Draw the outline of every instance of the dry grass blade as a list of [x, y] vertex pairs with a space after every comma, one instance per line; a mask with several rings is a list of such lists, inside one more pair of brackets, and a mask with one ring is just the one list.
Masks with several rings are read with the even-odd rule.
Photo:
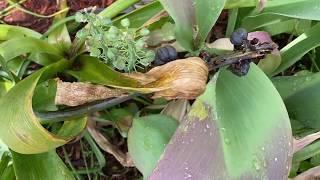
[[160, 20], [161, 18], [169, 16], [168, 15], [168, 13], [164, 10], [161, 11], [154, 16], [142, 25], [142, 27], [147, 27], [152, 24]]
[[183, 118], [187, 113], [190, 108], [190, 105], [188, 100], [184, 99], [180, 99], [178, 100], [172, 101], [166, 105], [166, 107], [160, 112], [163, 114], [170, 116], [174, 118], [180, 122], [184, 119]]
[[300, 174], [294, 178], [292, 179], [295, 180], [316, 180], [320, 179], [320, 166], [318, 166], [313, 168], [312, 168]]
[[316, 132], [318, 133], [314, 133], [300, 139], [294, 139], [293, 144], [293, 151], [294, 153], [302, 149], [308, 145], [312, 143], [316, 140], [320, 138], [320, 132]]
[[134, 165], [130, 157], [122, 152], [118, 149], [112, 144], [110, 143], [108, 139], [103, 136], [96, 128], [96, 126], [95, 121], [89, 120], [88, 123], [87, 129], [90, 134], [94, 140], [95, 140], [99, 147], [108, 153], [112, 154], [119, 162], [122, 165], [126, 167], [133, 167]]

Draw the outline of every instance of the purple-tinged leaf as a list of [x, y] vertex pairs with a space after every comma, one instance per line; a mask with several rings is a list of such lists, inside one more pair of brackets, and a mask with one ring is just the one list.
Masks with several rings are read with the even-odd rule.
[[238, 77], [225, 70], [220, 71], [208, 85], [205, 93], [196, 100], [188, 114], [178, 128], [165, 150], [152, 174], [149, 178], [151, 180], [174, 179], [287, 179], [288, 172], [290, 167], [292, 151], [292, 139], [290, 123], [288, 115], [280, 96], [270, 81], [253, 63], [247, 76], [242, 77]]

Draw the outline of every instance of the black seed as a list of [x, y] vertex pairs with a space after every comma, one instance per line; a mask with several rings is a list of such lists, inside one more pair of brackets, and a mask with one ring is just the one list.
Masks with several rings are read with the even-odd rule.
[[166, 48], [168, 51], [168, 59], [171, 61], [177, 59], [178, 54], [177, 53], [177, 52], [175, 48], [171, 46], [167, 46]]
[[228, 69], [234, 74], [238, 76], [243, 76], [247, 74], [248, 74], [250, 67], [250, 62], [252, 61], [247, 60], [245, 61], [244, 61], [234, 64], [230, 65]]
[[158, 48], [157, 54], [159, 59], [164, 62], [169, 58], [169, 53], [167, 49], [168, 48], [160, 48], [159, 50]]
[[171, 61], [177, 59], [178, 55], [176, 49], [172, 46], [163, 46], [165, 47], [161, 47], [156, 50], [155, 61], [153, 62], [157, 65], [161, 65]]
[[231, 35], [230, 39], [231, 43], [237, 46], [243, 45], [243, 44], [245, 41], [246, 39], [247, 41], [248, 33], [244, 28], [240, 28], [236, 30], [231, 34]]

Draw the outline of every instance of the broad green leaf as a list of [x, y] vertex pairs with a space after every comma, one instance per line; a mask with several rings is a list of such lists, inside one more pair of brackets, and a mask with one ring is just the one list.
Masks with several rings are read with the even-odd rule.
[[226, 0], [195, 0], [194, 5], [195, 10], [196, 22], [198, 29], [195, 45], [197, 46], [195, 47], [200, 47], [204, 42], [207, 37], [208, 34], [211, 30], [223, 9], [225, 4]]
[[[226, 2], [225, 9], [230, 9], [244, 7], [253, 7], [257, 6], [258, 1], [256, 0], [227, 0]], [[297, 3], [303, 3], [301, 2], [308, 4], [309, 2], [309, 0], [267, 0], [266, 7], [284, 6]]]
[[318, 129], [320, 128], [320, 123], [319, 119], [320, 115], [318, 108], [320, 105], [319, 91], [320, 89], [320, 73], [316, 73], [314, 74], [298, 76], [288, 76], [286, 77], [282, 76], [274, 78], [273, 82], [283, 99], [289, 112], [290, 118], [294, 119], [311, 128]]
[[281, 57], [278, 52], [278, 54], [270, 54], [268, 55], [258, 63], [258, 67], [267, 74], [267, 75], [272, 74], [273, 71], [280, 65], [281, 61]]
[[178, 125], [178, 121], [168, 116], [162, 115], [152, 115], [148, 116], [133, 119], [133, 124], [129, 131], [128, 138], [128, 147], [129, 153], [133, 160], [137, 168], [141, 171], [145, 178], [146, 178], [150, 175], [167, 144], [174, 133]]
[[139, 83], [136, 81], [130, 78], [125, 76], [109, 67], [98, 59], [94, 57], [88, 56], [80, 56], [77, 62], [80, 69], [81, 70], [71, 70], [67, 72], [72, 75], [78, 79], [80, 81], [84, 82], [88, 82], [100, 84], [108, 86], [117, 86], [134, 87], [138, 87]]
[[115, 26], [119, 26], [120, 24], [121, 19], [128, 18], [130, 21], [130, 28], [138, 28], [140, 27], [150, 19], [162, 10], [163, 10], [163, 8], [158, 0], [142, 7], [135, 10], [129, 13], [114, 19], [113, 22], [113, 23]]
[[32, 101], [33, 109], [39, 112], [44, 111], [54, 111], [58, 110], [57, 106], [55, 105], [55, 101], [57, 86], [56, 80], [52, 79], [49, 80], [44, 82], [43, 82], [38, 85], [37, 86], [34, 92], [33, 98]]
[[13, 158], [13, 163], [17, 179], [34, 180], [73, 180], [75, 179], [72, 174], [68, 169], [63, 162], [56, 153], [55, 151], [50, 151], [45, 153], [28, 155], [18, 153], [11, 151]]
[[292, 145], [292, 138], [290, 124], [288, 115], [282, 100], [280, 96], [268, 78], [263, 72], [252, 63], [249, 73], [243, 77], [238, 77], [226, 70], [222, 70], [210, 81], [204, 94], [195, 101], [190, 111], [178, 128], [176, 132], [167, 146], [157, 165], [149, 179], [231, 179], [287, 179], [291, 161]]
[[24, 154], [32, 154], [46, 152], [66, 143], [79, 133], [80, 133], [85, 126], [86, 122], [86, 118], [77, 119], [69, 121], [66, 121], [59, 131], [57, 135], [50, 133], [40, 124], [39, 120], [35, 115], [32, 108], [32, 99], [33, 93], [37, 84], [46, 80], [54, 75], [58, 72], [60, 72], [70, 65], [70, 61], [62, 60], [57, 63], [44, 67], [21, 81], [0, 99], [0, 112], [1, 116], [0, 137], [9, 148], [17, 152]]
[[[66, 24], [63, 24], [63, 25], [59, 27], [48, 35], [48, 41], [49, 43], [54, 44], [62, 51], [67, 52], [71, 46], [71, 40]], [[56, 15], [53, 20], [53, 24], [65, 18], [68, 12], [69, 11], [65, 11], [65, 12]], [[59, 2], [60, 9], [63, 9], [68, 8], [66, 0], [63, 0]]]
[[274, 14], [263, 14], [256, 16], [252, 17], [248, 17], [243, 20], [241, 26], [249, 31], [256, 30], [263, 30], [268, 32], [272, 35], [276, 35], [282, 33], [297, 34], [299, 35], [303, 33], [312, 27], [311, 24], [311, 20], [309, 20], [295, 19], [280, 15]]
[[48, 43], [43, 40], [38, 39], [31, 37], [23, 37], [21, 38], [14, 38], [4, 42], [0, 44], [0, 55], [7, 61], [8, 61], [18, 56], [23, 55], [27, 53], [46, 53], [55, 55], [60, 56], [62, 56], [62, 53], [53, 45], [48, 44]]
[[299, 60], [307, 53], [311, 50], [319, 46], [320, 44], [320, 23], [319, 23], [315, 25], [312, 28], [306, 32], [302, 34], [283, 48], [282, 48], [280, 52], [281, 52], [282, 62], [275, 72], [271, 74], [275, 75], [285, 70]]
[[297, 1], [289, 1], [287, 0], [288, 3], [271, 7], [267, 7], [262, 11], [260, 15], [263, 14], [274, 14], [286, 16], [288, 17], [300, 19], [315, 20], [319, 21], [320, 19], [320, 5], [319, 0], [309, 0], [301, 1], [303, 0]]
[[168, 12], [175, 22], [176, 28], [176, 38], [183, 48], [184, 48], [189, 51], [193, 51], [194, 50], [193, 37], [194, 32], [193, 31], [194, 26], [196, 23], [196, 19], [194, 6], [193, 6], [195, 1], [193, 0], [160, 0], [160, 1], [167, 12]]
[[37, 32], [30, 29], [18, 26], [9, 25], [1, 24], [0, 25], [0, 41], [5, 41], [14, 38], [31, 37], [38, 38], [38, 40], [41, 36], [41, 34]]
[[241, 27], [245, 28], [249, 31], [250, 31], [261, 28], [267, 26], [269, 26], [286, 21], [291, 19], [291, 18], [275, 14], [259, 14], [259, 15], [252, 17], [249, 16], [244, 18], [241, 23]]
[[61, 58], [61, 56], [60, 55], [56, 55], [45, 53], [34, 53], [30, 55], [29, 58], [31, 60], [34, 62], [43, 66], [46, 66], [59, 61]]

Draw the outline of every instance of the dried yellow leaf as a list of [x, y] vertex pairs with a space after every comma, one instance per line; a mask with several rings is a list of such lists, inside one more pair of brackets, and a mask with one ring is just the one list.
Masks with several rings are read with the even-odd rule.
[[191, 57], [189, 58], [176, 60], [161, 66], [156, 67], [144, 74], [140, 73], [132, 73], [128, 75], [128, 76], [137, 80], [142, 84], [144, 89], [149, 89], [155, 93], [153, 98], [163, 97], [167, 99], [194, 99], [203, 93], [205, 89], [208, 76], [208, 68], [205, 62], [201, 59], [197, 57]]
[[103, 86], [99, 85], [95, 85], [87, 83], [77, 82], [72, 83], [68, 82], [63, 82], [59, 80], [57, 82], [57, 88], [55, 100], [55, 104], [62, 105], [72, 106], [76, 106], [84, 104], [90, 102], [98, 100], [121, 96], [122, 95], [126, 92], [120, 89], [113, 89]]

